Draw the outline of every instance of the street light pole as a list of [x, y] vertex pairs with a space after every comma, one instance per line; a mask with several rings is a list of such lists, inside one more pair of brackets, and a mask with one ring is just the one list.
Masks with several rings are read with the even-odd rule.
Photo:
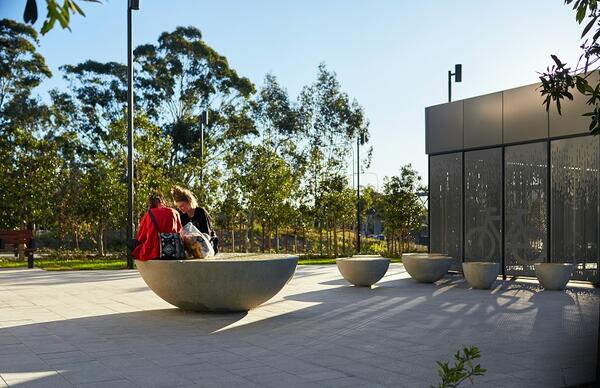
[[452, 97], [452, 93], [451, 90], [452, 86], [451, 77], [454, 76], [455, 78], [455, 82], [462, 82], [462, 64], [456, 64], [455, 67], [455, 72], [453, 73], [450, 71], [448, 71], [448, 102], [451, 102]]
[[200, 124], [201, 128], [200, 135], [200, 162], [201, 166], [200, 171], [200, 186], [204, 191], [203, 182], [204, 157], [204, 129], [207, 124], [208, 126], [208, 111], [203, 111], [201, 114], [201, 120]]
[[361, 246], [360, 231], [361, 227], [360, 206], [360, 158], [359, 154], [360, 142], [360, 134], [357, 138], [357, 236], [356, 234], [357, 242], [357, 254], [360, 254], [361, 250]]
[[[127, 13], [127, 84], [128, 88], [127, 95], [127, 102], [128, 106], [127, 113], [127, 122], [128, 126], [127, 137], [128, 148], [127, 163], [127, 176], [128, 198], [127, 204], [128, 208], [127, 213], [127, 240], [129, 244], [132, 241], [135, 228], [134, 222], [134, 136], [133, 115], [134, 107], [133, 84], [133, 59], [132, 36], [132, 10], [139, 10], [139, 0], [128, 0]], [[133, 257], [130, 250], [128, 250], [127, 265], [127, 269], [133, 269]]]

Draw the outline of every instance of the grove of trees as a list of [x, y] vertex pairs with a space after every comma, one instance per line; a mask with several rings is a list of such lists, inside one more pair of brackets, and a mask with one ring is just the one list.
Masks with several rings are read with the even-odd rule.
[[[291, 97], [274, 75], [267, 74], [259, 87], [229, 66], [227, 59], [205, 43], [199, 30], [193, 27], [180, 27], [160, 35], [156, 43], [135, 48], [135, 170], [136, 215], [145, 212], [145, 199], [152, 188], [168, 193], [174, 183], [190, 188], [215, 219], [218, 230], [230, 250], [249, 251], [294, 250], [332, 256], [354, 252], [356, 197], [347, 179], [348, 158], [358, 136], [368, 137], [369, 123], [361, 106], [343, 91], [335, 73], [321, 63], [315, 81], [303, 87], [296, 99]], [[26, 223], [50, 233], [64, 247], [79, 248], [82, 241], [92, 242], [100, 255], [105, 253], [106, 232], [123, 230], [126, 222], [126, 65], [114, 62], [101, 63], [91, 59], [78, 64], [65, 64], [59, 68], [66, 88], [51, 90], [43, 100], [34, 90], [53, 75], [38, 51], [38, 33], [30, 26], [6, 19], [0, 22], [0, 229], [22, 228]], [[402, 167], [400, 176], [386, 179], [384, 193], [375, 193], [371, 187], [364, 190], [369, 202], [363, 209], [376, 212], [384, 222], [390, 252], [400, 253], [414, 230], [421, 228], [425, 211], [416, 195], [420, 179], [410, 165]], [[200, 114], [207, 110], [211, 121], [204, 131], [204, 158], [200, 159]]]

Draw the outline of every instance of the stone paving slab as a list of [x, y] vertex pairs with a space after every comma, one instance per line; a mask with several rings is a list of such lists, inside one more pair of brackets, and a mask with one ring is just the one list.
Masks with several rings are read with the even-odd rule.
[[438, 382], [436, 360], [450, 361], [454, 353], [463, 345], [477, 345], [482, 355], [480, 362], [489, 372], [475, 379], [475, 387], [561, 387], [594, 380], [600, 292], [588, 286], [571, 286], [564, 292], [542, 291], [534, 281], [499, 281], [493, 290], [471, 290], [460, 276], [448, 276], [436, 284], [419, 284], [410, 279], [401, 264], [392, 264], [386, 276], [372, 289], [352, 287], [341, 278], [335, 266], [299, 266], [292, 281], [273, 299], [247, 314], [201, 314], [182, 311], [164, 302], [148, 289], [136, 271], [105, 271], [51, 272], [15, 269], [0, 270], [0, 387], [232, 387], [427, 387]]

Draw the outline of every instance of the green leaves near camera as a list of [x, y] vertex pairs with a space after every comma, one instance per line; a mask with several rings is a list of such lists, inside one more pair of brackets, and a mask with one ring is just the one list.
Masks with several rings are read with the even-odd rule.
[[[65, 29], [71, 30], [69, 26], [71, 13], [85, 16], [84, 12], [74, 0], [64, 0], [62, 6], [55, 0], [46, 0], [47, 8], [47, 15], [42, 27], [41, 32], [44, 35], [52, 29], [57, 21], [58, 21], [62, 28]], [[26, 23], [33, 24], [38, 20], [37, 0], [27, 0], [24, 13], [23, 18]], [[83, 0], [81, 1], [101, 3], [99, 0]]]
[[476, 346], [471, 346], [469, 347], [463, 346], [463, 349], [456, 352], [454, 356], [455, 361], [454, 366], [450, 366], [448, 362], [437, 361], [438, 369], [438, 373], [442, 381], [436, 385], [432, 385], [431, 388], [452, 388], [456, 387], [463, 382], [468, 379], [473, 383], [473, 376], [483, 376], [487, 370], [481, 367], [480, 364], [473, 365], [473, 361], [481, 357], [479, 350]]

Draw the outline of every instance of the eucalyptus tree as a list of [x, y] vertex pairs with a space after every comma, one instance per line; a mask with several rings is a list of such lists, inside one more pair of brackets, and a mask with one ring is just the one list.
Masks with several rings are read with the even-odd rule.
[[[290, 227], [297, 215], [295, 211], [301, 204], [302, 199], [299, 194], [300, 182], [305, 166], [303, 157], [298, 146], [301, 139], [301, 126], [298, 106], [289, 97], [287, 90], [281, 86], [274, 75], [268, 73], [252, 105], [252, 118], [256, 127], [256, 134], [250, 141], [260, 147], [264, 148], [265, 152], [279, 157], [282, 167], [289, 171], [291, 184], [277, 198], [278, 202], [274, 205], [271, 221], [266, 224], [269, 228], [274, 228], [277, 251], [280, 246], [280, 229]], [[276, 176], [268, 176], [264, 179], [280, 179]], [[254, 214], [253, 208], [249, 210]]]
[[127, 95], [126, 76], [127, 67], [123, 64], [115, 62], [104, 63], [90, 60], [76, 65], [67, 65], [61, 66], [64, 78], [68, 83], [69, 94], [78, 112], [77, 130], [81, 137], [92, 153], [101, 153], [108, 157], [115, 156], [116, 153], [121, 151], [125, 143], [125, 135], [114, 131], [113, 124], [124, 116]]
[[125, 225], [126, 205], [126, 128], [120, 124], [124, 117], [127, 93], [126, 82], [126, 65], [114, 62], [103, 63], [90, 60], [76, 65], [65, 65], [61, 67], [68, 84], [68, 91], [64, 97], [69, 99], [75, 112], [73, 127], [84, 151], [80, 154], [80, 162], [83, 175], [81, 178], [82, 190], [79, 203], [83, 221], [87, 222], [93, 227], [98, 254], [104, 254], [104, 233], [109, 228], [119, 229]]
[[48, 116], [47, 107], [31, 94], [33, 89], [52, 75], [42, 55], [37, 52], [38, 38], [37, 32], [29, 26], [3, 18], [0, 22], [0, 161], [0, 200], [3, 204], [0, 208], [0, 227], [8, 228], [19, 227], [25, 222], [41, 222], [49, 216], [50, 202], [49, 189], [52, 185], [53, 171], [55, 161], [52, 144], [44, 139], [45, 123]]
[[[248, 99], [255, 91], [254, 86], [249, 79], [239, 76], [236, 71], [229, 66], [227, 59], [204, 42], [200, 30], [194, 27], [177, 27], [173, 32], [164, 32], [159, 36], [157, 44], [147, 44], [139, 46], [134, 50], [134, 57], [139, 69], [136, 73], [136, 86], [142, 107], [153, 121], [162, 128], [163, 133], [171, 136], [173, 144], [169, 157], [169, 162], [174, 179], [188, 186], [197, 186], [200, 170], [209, 178], [222, 169], [223, 154], [238, 144], [238, 140], [254, 128], [248, 116]], [[200, 158], [201, 115], [203, 111], [209, 111], [209, 123], [204, 134], [204, 158]], [[200, 197], [206, 197], [203, 187]]]
[[362, 108], [357, 101], [351, 101], [347, 94], [342, 92], [340, 84], [335, 73], [328, 70], [324, 64], [320, 64], [318, 68], [317, 80], [312, 84], [303, 88], [300, 94], [299, 116], [303, 126], [303, 152], [307, 166], [304, 182], [310, 190], [310, 194], [313, 200], [313, 210], [315, 218], [315, 224], [319, 232], [320, 250], [322, 255], [322, 233], [327, 209], [320, 201], [324, 193], [334, 189], [326, 185], [336, 180], [331, 178], [345, 174], [347, 167], [347, 161], [355, 141], [360, 134], [368, 141], [368, 128], [369, 124]]
[[56, 171], [56, 182], [53, 192], [54, 213], [52, 229], [56, 232], [56, 236], [64, 247], [70, 234], [75, 248], [80, 249], [80, 241], [90, 233], [91, 226], [87, 217], [82, 212], [79, 200], [84, 196], [83, 187], [84, 164], [87, 160], [87, 148], [80, 138], [78, 133], [79, 113], [74, 101], [69, 94], [54, 89], [49, 92], [51, 103], [49, 107], [49, 129], [51, 133], [52, 143], [56, 146], [60, 161]]

